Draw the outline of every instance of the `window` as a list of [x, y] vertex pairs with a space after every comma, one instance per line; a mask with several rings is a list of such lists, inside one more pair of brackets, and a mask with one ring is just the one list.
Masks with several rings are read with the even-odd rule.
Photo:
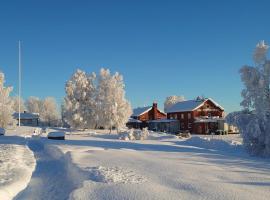
[[188, 119], [191, 119], [191, 113], [188, 113]]
[[177, 114], [175, 114], [174, 117], [174, 119], [177, 119]]
[[184, 119], [184, 114], [182, 112], [181, 117], [181, 119]]
[[209, 117], [211, 117], [211, 113], [209, 111], [208, 116]]
[[191, 129], [192, 127], [192, 123], [188, 123], [188, 129]]
[[180, 129], [184, 129], [185, 128], [185, 124], [183, 123], [181, 123], [180, 127], [181, 125]]

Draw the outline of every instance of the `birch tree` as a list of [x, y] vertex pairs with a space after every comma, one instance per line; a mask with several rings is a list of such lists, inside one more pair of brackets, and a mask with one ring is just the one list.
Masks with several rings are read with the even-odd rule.
[[60, 117], [59, 114], [56, 101], [53, 97], [47, 97], [41, 102], [42, 104], [40, 115], [40, 118], [42, 122], [49, 126], [53, 126], [57, 125]]
[[13, 108], [14, 112], [18, 112], [17, 113], [19, 112], [19, 104], [20, 106], [20, 112], [24, 112], [26, 109], [23, 98], [22, 97], [19, 101], [19, 96], [16, 96], [12, 98], [13, 102]]
[[65, 90], [66, 92], [66, 96], [64, 100], [64, 118], [67, 123], [73, 128], [91, 128], [95, 127], [96, 123], [95, 114], [95, 87], [94, 83], [95, 79], [95, 74], [87, 75], [83, 70], [77, 70], [72, 76], [70, 80], [66, 84]]
[[245, 65], [240, 70], [241, 78], [244, 85], [244, 88], [242, 92], [243, 102], [242, 100], [241, 105], [245, 109], [239, 113], [235, 113], [230, 116], [230, 121], [235, 123], [239, 127], [240, 131], [243, 136], [243, 142], [246, 148], [251, 154], [255, 155], [270, 156], [270, 94], [269, 90], [270, 76], [270, 62], [267, 58], [267, 51], [269, 47], [264, 43], [266, 42], [262, 41], [257, 44], [255, 49], [253, 57], [255, 65], [251, 66]]
[[11, 87], [4, 87], [5, 79], [4, 73], [0, 72], [0, 111], [1, 109], [0, 116], [0, 127], [2, 128], [6, 128], [8, 125], [13, 123], [14, 121], [12, 114], [14, 113], [13, 108], [13, 102], [10, 96], [9, 96], [13, 88]]
[[29, 97], [25, 103], [26, 108], [28, 112], [33, 113], [39, 113], [40, 115], [42, 108], [42, 102], [38, 97], [34, 97], [33, 96]]
[[164, 103], [164, 110], [166, 113], [168, 109], [173, 105], [177, 103], [185, 100], [185, 97], [183, 96], [178, 96], [175, 95], [167, 97]]

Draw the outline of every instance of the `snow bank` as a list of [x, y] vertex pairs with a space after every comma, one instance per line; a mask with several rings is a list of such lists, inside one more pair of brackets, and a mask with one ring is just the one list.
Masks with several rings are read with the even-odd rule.
[[144, 140], [148, 138], [149, 134], [148, 130], [146, 129], [148, 128], [145, 128], [142, 130], [135, 129], [137, 130], [131, 129], [126, 132], [121, 133], [118, 135], [120, 135], [119, 139], [122, 140]]
[[208, 137], [204, 137], [194, 136], [189, 139], [185, 141], [184, 140], [181, 144], [193, 146], [201, 148], [216, 150], [224, 151], [229, 152], [243, 152], [243, 145], [238, 141], [233, 140], [229, 141], [227, 141], [220, 139], [216, 139]]
[[0, 144], [0, 200], [9, 200], [16, 196], [16, 195], [26, 187], [30, 180], [36, 165], [36, 163], [33, 152], [27, 147], [23, 145], [5, 144]]

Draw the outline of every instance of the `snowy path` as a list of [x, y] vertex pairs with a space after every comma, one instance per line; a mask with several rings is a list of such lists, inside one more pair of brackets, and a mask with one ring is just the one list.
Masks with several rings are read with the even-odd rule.
[[30, 148], [34, 153], [37, 160], [37, 164], [36, 169], [33, 174], [30, 182], [27, 188], [20, 193], [15, 199], [20, 200], [30, 199], [33, 200], [61, 200], [68, 199], [69, 194], [76, 188], [77, 180], [70, 176], [72, 168], [68, 162], [68, 156], [64, 156], [56, 147], [50, 146], [45, 145], [44, 141], [41, 139], [39, 140], [32, 140], [28, 143]]

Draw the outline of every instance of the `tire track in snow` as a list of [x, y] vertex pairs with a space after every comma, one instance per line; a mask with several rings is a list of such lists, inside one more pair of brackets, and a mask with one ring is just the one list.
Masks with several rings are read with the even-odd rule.
[[45, 141], [39, 140], [31, 140], [28, 145], [30, 149], [34, 152], [37, 163], [36, 168], [33, 174], [30, 182], [26, 189], [21, 192], [17, 195], [15, 199], [20, 200], [30, 199], [33, 200], [62, 200], [67, 199], [72, 191], [79, 187], [83, 180], [84, 175], [80, 171], [75, 165], [71, 163], [70, 153], [64, 154], [54, 146], [45, 144]]

